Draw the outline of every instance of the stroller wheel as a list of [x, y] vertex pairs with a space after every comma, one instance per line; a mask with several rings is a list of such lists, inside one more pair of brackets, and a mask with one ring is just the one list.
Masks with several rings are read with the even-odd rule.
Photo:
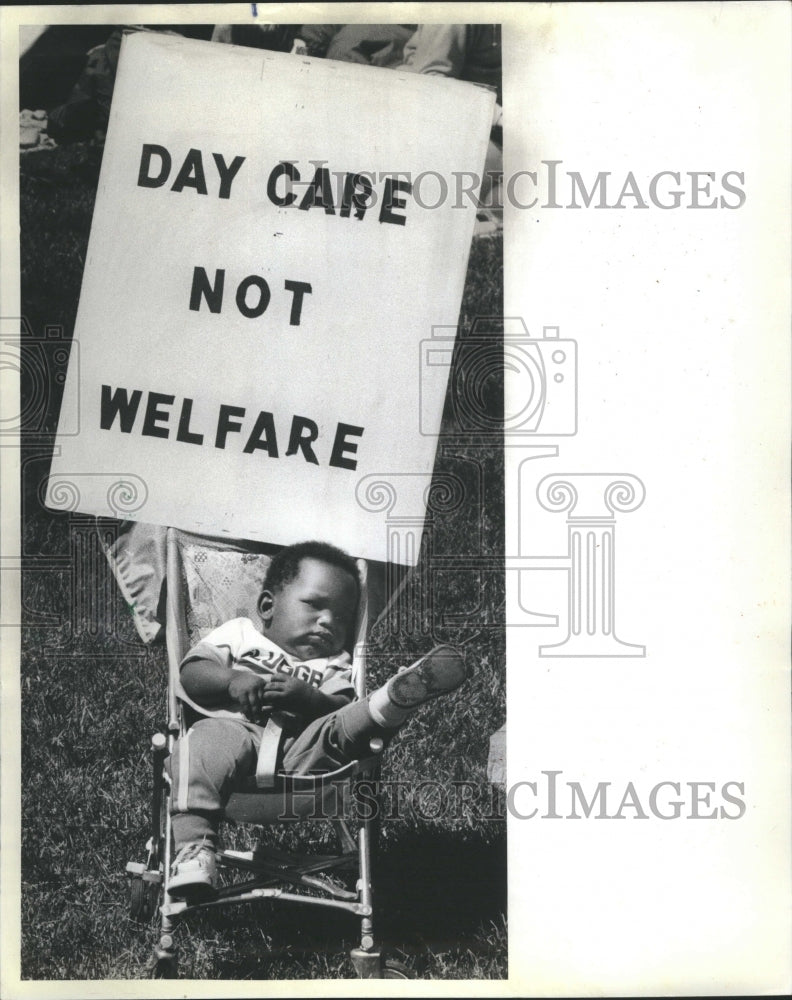
[[382, 978], [389, 979], [412, 979], [417, 978], [415, 972], [405, 964], [393, 959], [385, 959], [382, 965]]
[[142, 923], [148, 923], [156, 912], [159, 894], [159, 888], [156, 884], [145, 881], [141, 878], [132, 878], [130, 890], [130, 915], [133, 920]]
[[141, 878], [133, 878], [131, 882], [129, 911], [132, 919], [144, 923], [148, 916], [147, 912], [147, 894], [145, 884]]
[[155, 979], [178, 979], [178, 964], [175, 955], [167, 955], [156, 958], [151, 968], [150, 974], [150, 978]]
[[178, 979], [178, 966], [177, 953], [174, 947], [173, 937], [169, 934], [163, 934], [154, 950], [152, 963], [149, 968], [149, 976], [153, 979]]
[[349, 953], [358, 978], [365, 979], [412, 979], [417, 978], [417, 973], [407, 965], [397, 960], [390, 958], [384, 958], [379, 951], [366, 951], [355, 948]]

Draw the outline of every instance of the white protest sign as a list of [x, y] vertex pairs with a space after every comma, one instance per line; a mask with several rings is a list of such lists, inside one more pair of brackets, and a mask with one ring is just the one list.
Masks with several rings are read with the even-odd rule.
[[[388, 561], [386, 522], [356, 501], [356, 486], [366, 475], [403, 475], [403, 508], [422, 518], [444, 401], [445, 379], [422, 373], [421, 346], [436, 325], [456, 324], [475, 216], [471, 197], [456, 197], [454, 177], [482, 173], [493, 103], [490, 92], [458, 81], [143, 33], [124, 39], [86, 262], [62, 413], [79, 412], [79, 432], [60, 427], [46, 499], [50, 506], [286, 545], [312, 536], [330, 540], [359, 556]], [[122, 503], [126, 483], [136, 499]]]

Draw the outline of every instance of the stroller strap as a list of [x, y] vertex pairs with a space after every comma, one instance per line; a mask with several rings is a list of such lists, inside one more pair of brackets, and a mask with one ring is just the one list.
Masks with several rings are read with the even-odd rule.
[[257, 787], [263, 789], [270, 789], [274, 788], [278, 755], [283, 734], [282, 727], [270, 716], [264, 729], [258, 754], [256, 773], [255, 777]]

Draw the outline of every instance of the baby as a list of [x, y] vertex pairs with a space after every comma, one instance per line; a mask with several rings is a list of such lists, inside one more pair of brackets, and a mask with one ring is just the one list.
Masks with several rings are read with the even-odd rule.
[[216, 886], [216, 855], [219, 822], [236, 783], [255, 774], [267, 722], [272, 718], [284, 730], [278, 758], [280, 771], [299, 775], [327, 772], [370, 754], [370, 740], [378, 736], [385, 744], [420, 704], [458, 688], [467, 677], [466, 665], [454, 648], [441, 646], [395, 676], [364, 700], [355, 702], [349, 654], [345, 650], [351, 637], [361, 590], [355, 560], [327, 542], [305, 542], [282, 549], [271, 561], [258, 603], [260, 627], [247, 618], [234, 619], [217, 628], [188, 652], [181, 664], [179, 698], [200, 717], [176, 743], [171, 762], [171, 814], [176, 854], [169, 885], [170, 895], [191, 898], [212, 893]]

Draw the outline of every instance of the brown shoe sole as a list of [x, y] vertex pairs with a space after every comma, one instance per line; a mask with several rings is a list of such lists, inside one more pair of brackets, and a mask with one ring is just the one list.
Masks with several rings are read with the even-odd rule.
[[446, 645], [438, 645], [423, 658], [393, 676], [388, 683], [388, 694], [390, 699], [396, 706], [407, 709], [416, 707], [427, 701], [451, 692], [459, 687], [468, 678], [468, 670], [462, 657], [453, 647]]

